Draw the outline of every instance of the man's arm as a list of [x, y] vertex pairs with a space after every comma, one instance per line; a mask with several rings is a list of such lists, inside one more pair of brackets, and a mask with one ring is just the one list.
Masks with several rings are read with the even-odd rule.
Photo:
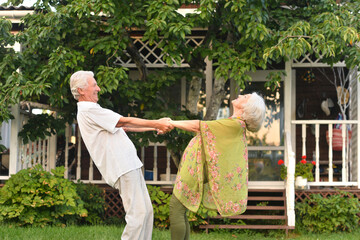
[[191, 120], [175, 121], [171, 120], [170, 122], [173, 126], [186, 131], [195, 132], [200, 132], [200, 120]]
[[156, 131], [158, 130], [154, 128], [138, 127], [122, 127], [125, 132], [139, 132], [152, 131]]
[[171, 118], [164, 118], [156, 120], [148, 120], [139, 118], [131, 117], [121, 117], [116, 125], [116, 127], [122, 127], [137, 128], [141, 127], [140, 128], [144, 127], [147, 128], [154, 128], [163, 132], [165, 132], [169, 131], [173, 129], [173, 127], [170, 123]]

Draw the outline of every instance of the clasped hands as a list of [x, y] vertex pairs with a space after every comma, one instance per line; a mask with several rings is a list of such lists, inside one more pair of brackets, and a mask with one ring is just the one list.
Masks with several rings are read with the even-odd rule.
[[171, 123], [171, 118], [162, 118], [158, 120], [158, 125], [156, 129], [157, 130], [157, 134], [164, 134], [172, 130], [174, 127]]

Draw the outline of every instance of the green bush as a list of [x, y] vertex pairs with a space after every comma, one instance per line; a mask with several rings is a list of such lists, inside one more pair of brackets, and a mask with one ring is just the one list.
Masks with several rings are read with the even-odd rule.
[[208, 209], [206, 208], [201, 204], [197, 212], [196, 213], [189, 211], [188, 212], [188, 217], [190, 226], [195, 227], [202, 225], [208, 224], [208, 217], [214, 217], [218, 215], [217, 211]]
[[153, 186], [151, 185], [147, 185], [148, 191], [152, 202], [154, 214], [154, 226], [158, 228], [163, 229], [168, 228], [170, 223], [169, 218], [169, 205], [171, 197], [171, 195], [164, 192], [160, 190], [160, 187]]
[[95, 185], [91, 184], [85, 184], [79, 181], [76, 185], [76, 190], [81, 199], [84, 203], [84, 207], [88, 212], [87, 217], [81, 217], [77, 216], [77, 223], [85, 223], [93, 225], [96, 224], [100, 224], [104, 223], [105, 212], [106, 206], [104, 191]]
[[36, 165], [35, 167], [22, 170], [11, 176], [4, 186], [0, 191], [0, 221], [20, 226], [29, 225], [37, 226], [54, 225], [62, 225], [66, 223], [66, 216], [75, 215], [82, 217], [87, 217], [87, 212], [84, 207], [84, 203], [80, 198], [76, 192], [76, 187], [74, 183], [64, 178], [64, 167], [58, 167], [50, 171], [54, 174], [43, 170], [42, 165]]
[[[162, 229], [168, 228], [170, 224], [169, 217], [169, 206], [171, 195], [163, 192], [159, 187], [148, 185], [149, 194], [153, 204], [154, 214], [154, 226], [158, 228], [164, 228]], [[198, 226], [202, 224], [207, 224], [206, 220], [208, 216], [217, 216], [217, 211], [205, 209], [202, 204], [196, 214], [188, 210], [188, 216], [189, 222], [191, 226]]]
[[351, 194], [344, 191], [342, 194], [332, 195], [326, 198], [323, 197], [319, 194], [314, 194], [310, 195], [310, 198], [301, 203], [296, 203], [296, 223], [298, 229], [314, 233], [322, 233], [342, 231], [352, 231], [358, 227], [359, 219], [358, 214], [360, 211], [360, 206], [359, 199], [355, 197]]

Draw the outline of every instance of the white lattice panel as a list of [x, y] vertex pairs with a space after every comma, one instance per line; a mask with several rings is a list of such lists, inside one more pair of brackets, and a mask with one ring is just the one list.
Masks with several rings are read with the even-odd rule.
[[[298, 59], [293, 59], [292, 67], [306, 67], [304, 68], [311, 67], [329, 67], [329, 65], [325, 63], [322, 62], [323, 55], [320, 55], [319, 58], [316, 58], [314, 54], [306, 54], [306, 55]], [[334, 64], [334, 67], [344, 67], [346, 66], [344, 62], [340, 62], [336, 64]]]
[[[142, 58], [147, 67], [151, 68], [155, 68], [164, 67], [168, 66], [163, 59], [163, 49], [159, 47], [159, 46], [163, 39], [153, 45], [149, 45], [147, 41], [145, 42], [142, 41], [141, 37], [136, 37], [138, 38], [134, 38], [134, 45], [137, 47]], [[123, 57], [119, 57], [115, 60], [114, 64], [129, 68], [134, 68], [137, 66], [125, 50]], [[191, 36], [186, 38], [186, 44], [194, 47], [195, 48], [201, 45], [204, 39], [204, 36]], [[183, 58], [180, 65], [177, 65], [173, 59], [173, 67], [188, 67], [188, 65]]]

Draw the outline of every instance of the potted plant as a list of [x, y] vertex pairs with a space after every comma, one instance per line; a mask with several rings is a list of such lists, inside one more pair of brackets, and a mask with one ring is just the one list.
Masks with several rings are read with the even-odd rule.
[[[306, 159], [306, 155], [302, 156], [302, 160], [297, 162], [295, 168], [295, 175], [296, 181], [295, 179], [295, 184], [300, 187], [304, 187], [307, 185], [307, 181], [313, 181], [314, 179], [312, 171], [315, 164], [316, 164], [315, 161], [307, 162]], [[286, 179], [287, 175], [287, 168], [284, 164], [284, 162], [281, 158], [278, 162], [279, 163], [277, 164], [281, 166], [280, 173], [280, 177], [284, 180]]]

